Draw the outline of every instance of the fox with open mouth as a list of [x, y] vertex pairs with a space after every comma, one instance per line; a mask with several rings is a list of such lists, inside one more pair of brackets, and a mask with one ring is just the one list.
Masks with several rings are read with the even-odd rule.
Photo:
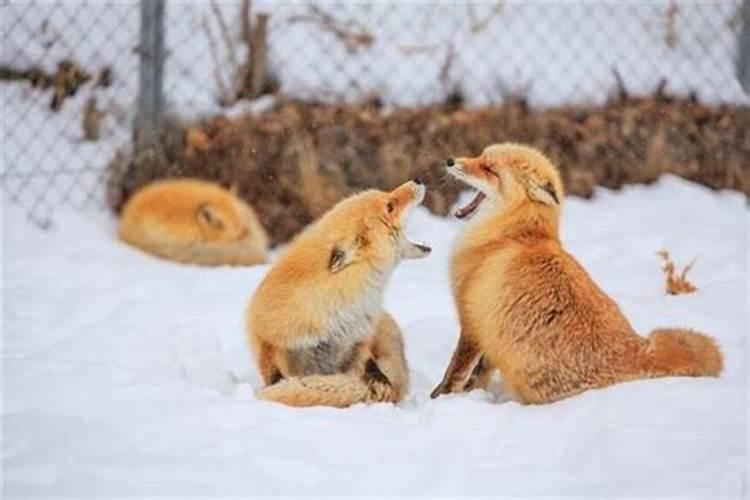
[[441, 382], [432, 393], [432, 397], [486, 386], [495, 369], [500, 371], [507, 391], [522, 403], [547, 403], [591, 389], [640, 378], [672, 376], [718, 376], [722, 369], [722, 356], [714, 340], [707, 336], [686, 329], [668, 328], [654, 330], [647, 339], [636, 333], [618, 306], [591, 278], [575, 258], [564, 250], [560, 241], [560, 220], [564, 194], [558, 169], [541, 152], [526, 146], [507, 143], [490, 146], [478, 157], [450, 159], [446, 164], [448, 173], [477, 190], [477, 194], [469, 204], [456, 212], [457, 217], [471, 220], [457, 242], [451, 262], [452, 288], [459, 315], [461, 330], [457, 347]]
[[389, 192], [368, 190], [341, 201], [294, 240], [264, 278], [251, 301], [248, 312], [248, 330], [250, 342], [265, 386], [259, 392], [260, 398], [295, 406], [321, 405], [343, 407], [362, 402], [399, 402], [408, 389], [408, 374], [401, 333], [393, 318], [383, 310], [383, 295], [393, 270], [402, 259], [426, 257], [430, 252], [430, 247], [410, 242], [406, 237], [403, 228], [409, 214], [424, 199], [425, 187], [417, 182], [410, 181]]

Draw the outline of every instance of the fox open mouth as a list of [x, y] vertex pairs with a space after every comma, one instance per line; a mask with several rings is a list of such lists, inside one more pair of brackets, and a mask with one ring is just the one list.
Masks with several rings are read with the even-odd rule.
[[406, 235], [405, 231], [401, 233], [402, 249], [402, 256], [409, 258], [418, 258], [426, 256], [430, 254], [432, 249], [428, 244], [421, 242], [417, 243], [410, 240]]
[[476, 194], [469, 203], [463, 206], [456, 209], [454, 213], [455, 217], [462, 219], [469, 217], [475, 213], [478, 209], [486, 197], [484, 193], [478, 190]]
[[411, 243], [420, 250], [425, 253], [430, 253], [432, 249], [431, 248], [430, 246], [425, 244], [419, 243]]
[[402, 258], [415, 259], [425, 257], [431, 253], [431, 247], [422, 243], [415, 243], [411, 241], [403, 234], [400, 245], [400, 253]]
[[[406, 235], [404, 230], [402, 229], [401, 237], [402, 245], [402, 257], [411, 258], [419, 258], [424, 257], [430, 254], [432, 249], [429, 245], [422, 243], [416, 243], [411, 241]], [[411, 211], [419, 204], [423, 201], [426, 189], [423, 185], [419, 185], [415, 202], [409, 208], [409, 216]]]

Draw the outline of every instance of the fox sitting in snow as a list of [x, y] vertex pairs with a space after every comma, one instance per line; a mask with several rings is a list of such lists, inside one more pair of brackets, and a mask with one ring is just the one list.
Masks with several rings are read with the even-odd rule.
[[174, 179], [154, 182], [137, 191], [124, 206], [119, 227], [119, 236], [123, 241], [159, 257], [180, 262], [203, 265], [251, 265], [265, 262], [268, 248], [268, 237], [252, 208], [229, 191], [213, 183], [191, 179]]
[[405, 395], [408, 385], [408, 373], [400, 330], [394, 321], [382, 308], [384, 290], [395, 267], [402, 258], [420, 258], [430, 253], [430, 248], [407, 241], [403, 228], [410, 211], [424, 199], [425, 187], [411, 180], [390, 192], [368, 190], [340, 202], [297, 237], [270, 270], [255, 292], [248, 309], [247, 320], [249, 339], [265, 387], [258, 392], [260, 398], [295, 406], [321, 405], [343, 407], [362, 402], [398, 402]]
[[582, 267], [561, 245], [559, 231], [563, 187], [557, 170], [543, 154], [531, 148], [514, 144], [491, 145], [478, 157], [449, 160], [447, 169], [450, 174], [479, 191], [471, 203], [455, 213], [461, 219], [478, 211], [458, 240], [451, 262], [452, 287], [460, 318], [461, 330], [459, 341], [442, 381], [432, 393], [432, 397], [486, 386], [494, 370], [499, 369], [507, 389], [522, 403], [547, 403], [591, 389], [640, 378], [672, 376], [718, 376], [722, 369], [722, 357], [716, 344], [710, 337], [688, 330], [673, 328], [657, 329], [647, 338], [638, 336], [615, 302], [596, 285]]

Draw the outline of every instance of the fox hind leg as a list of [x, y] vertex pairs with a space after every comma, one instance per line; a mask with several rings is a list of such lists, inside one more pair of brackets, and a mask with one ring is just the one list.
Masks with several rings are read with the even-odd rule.
[[284, 379], [284, 375], [276, 362], [276, 351], [271, 345], [259, 340], [256, 343], [256, 359], [263, 383], [266, 386], [275, 384]]
[[392, 401], [396, 403], [393, 385], [389, 379], [381, 370], [374, 359], [370, 358], [366, 363], [363, 379], [368, 388], [368, 402], [383, 402]]

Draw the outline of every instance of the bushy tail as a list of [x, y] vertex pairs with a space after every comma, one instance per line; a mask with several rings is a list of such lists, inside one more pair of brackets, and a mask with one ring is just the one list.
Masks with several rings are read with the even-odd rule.
[[379, 380], [375, 378], [364, 379], [350, 374], [334, 374], [330, 375], [314, 375], [284, 379], [259, 391], [258, 398], [298, 407], [321, 406], [329, 406], [343, 408], [359, 403], [390, 402], [396, 402], [398, 397], [388, 380]]
[[667, 328], [654, 330], [650, 335], [645, 355], [646, 370], [653, 376], [667, 376], [671, 375], [684, 376], [718, 376], [722, 370], [723, 366], [722, 355], [717, 344], [711, 337], [686, 329]]

